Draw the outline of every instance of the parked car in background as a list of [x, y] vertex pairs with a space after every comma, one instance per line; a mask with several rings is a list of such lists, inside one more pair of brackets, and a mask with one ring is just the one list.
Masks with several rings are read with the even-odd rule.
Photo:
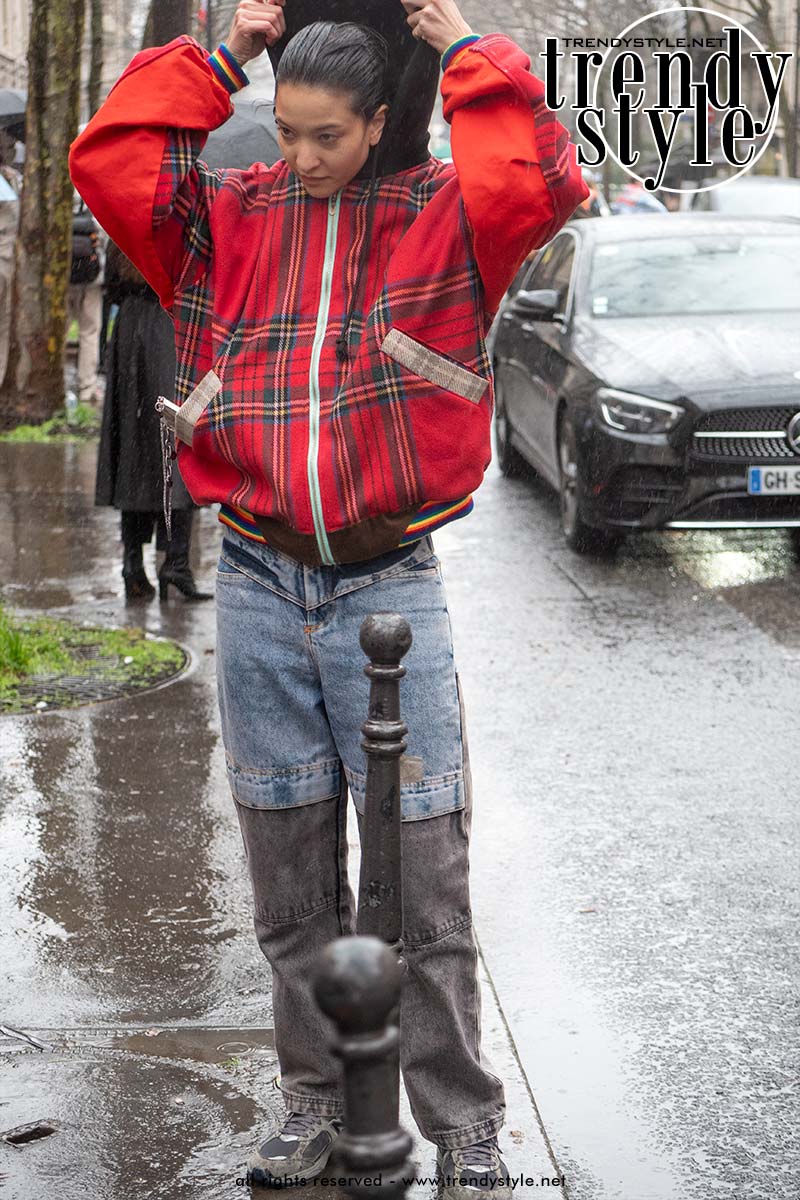
[[664, 213], [668, 211], [664, 202], [645, 189], [642, 183], [638, 180], [627, 182], [617, 193], [610, 203], [610, 214], [615, 216], [640, 215], [656, 213]]
[[716, 212], [729, 215], [783, 216], [800, 218], [800, 179], [748, 174], [725, 184], [706, 190], [683, 194], [686, 202], [686, 209], [695, 212]]
[[711, 214], [674, 214], [569, 223], [535, 258], [501, 308], [493, 351], [496, 386], [495, 432], [500, 469], [510, 475], [524, 460], [559, 492], [563, 533], [577, 553], [611, 550], [625, 534], [636, 530], [800, 526], [800, 226], [789, 219], [729, 218]]

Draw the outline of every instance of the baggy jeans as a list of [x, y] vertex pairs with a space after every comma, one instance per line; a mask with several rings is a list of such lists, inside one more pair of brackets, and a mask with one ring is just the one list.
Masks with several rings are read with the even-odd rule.
[[466, 1146], [494, 1135], [504, 1122], [503, 1084], [490, 1070], [480, 1048], [480, 1001], [469, 892], [468, 861], [471, 802], [468, 756], [443, 581], [429, 538], [363, 564], [309, 568], [232, 530], [223, 540], [217, 580], [219, 698], [228, 775], [241, 828], [253, 891], [257, 939], [272, 968], [275, 1033], [283, 1096], [288, 1110], [341, 1115], [340, 1068], [329, 1047], [331, 1028], [312, 997], [310, 979], [320, 951], [329, 941], [353, 931], [353, 899], [347, 879], [346, 799], [348, 789], [362, 815], [366, 766], [359, 733], [367, 713], [369, 688], [358, 638], [361, 621], [371, 612], [396, 611], [408, 618], [414, 638], [401, 688], [402, 715], [409, 728], [409, 751], [402, 763], [404, 938], [407, 972], [401, 1000], [401, 1067], [414, 1118], [422, 1135], [444, 1149]]

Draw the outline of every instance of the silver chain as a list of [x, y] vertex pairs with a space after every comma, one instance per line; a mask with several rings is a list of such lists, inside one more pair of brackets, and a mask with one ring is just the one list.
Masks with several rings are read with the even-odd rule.
[[156, 411], [162, 414], [161, 423], [162, 478], [163, 486], [162, 498], [167, 540], [171, 541], [173, 476], [173, 465], [177, 455], [174, 435], [168, 426], [163, 416], [164, 409], [167, 402], [165, 397], [159, 396], [156, 402]]

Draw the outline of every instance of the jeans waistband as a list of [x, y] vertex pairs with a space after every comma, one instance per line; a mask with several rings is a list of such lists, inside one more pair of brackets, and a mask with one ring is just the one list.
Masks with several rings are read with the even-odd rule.
[[409, 546], [402, 546], [388, 553], [364, 562], [331, 566], [308, 567], [267, 545], [252, 541], [232, 529], [227, 529], [222, 544], [222, 559], [255, 581], [310, 611], [347, 593], [417, 566], [432, 558], [434, 553], [431, 536], [426, 536]]

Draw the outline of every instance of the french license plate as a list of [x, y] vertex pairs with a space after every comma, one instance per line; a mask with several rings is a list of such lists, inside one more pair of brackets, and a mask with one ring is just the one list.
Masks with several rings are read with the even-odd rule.
[[785, 495], [800, 494], [800, 468], [760, 467], [749, 467], [748, 472], [748, 493], [752, 495]]

